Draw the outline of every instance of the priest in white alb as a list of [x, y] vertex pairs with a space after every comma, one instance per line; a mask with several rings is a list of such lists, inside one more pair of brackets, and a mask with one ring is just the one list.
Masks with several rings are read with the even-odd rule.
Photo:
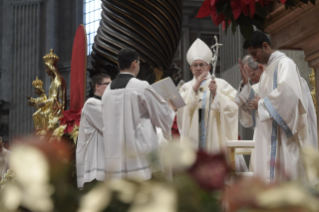
[[[180, 92], [186, 104], [185, 107], [178, 109], [177, 116], [177, 120], [182, 142], [186, 138], [190, 140], [194, 149], [201, 149], [210, 153], [216, 153], [226, 149], [226, 142], [230, 140], [238, 140], [238, 107], [234, 101], [236, 90], [229, 84], [225, 80], [217, 78], [211, 81], [211, 76], [209, 72], [212, 58], [212, 52], [208, 46], [201, 40], [197, 39], [190, 48], [187, 53], [187, 60], [194, 76], [192, 80], [186, 83], [180, 88]], [[238, 155], [235, 160], [237, 171], [247, 171], [247, 167], [242, 155]], [[208, 118], [209, 120], [208, 127], [206, 133], [206, 124]], [[210, 104], [210, 93], [212, 93], [212, 97], [211, 104]]]
[[[283, 53], [271, 49], [271, 43], [267, 35], [259, 31], [255, 31], [251, 40], [244, 43], [244, 47], [253, 58], [257, 62], [264, 65], [266, 68], [260, 79], [258, 90], [258, 96], [255, 96], [248, 104], [251, 114], [251, 119], [255, 126], [254, 136], [256, 155], [256, 165], [254, 173], [266, 181], [271, 182], [285, 180], [287, 175], [294, 180], [298, 180], [304, 182], [308, 182], [301, 155], [301, 151], [304, 146], [310, 145], [307, 116], [299, 71], [295, 63]], [[253, 89], [244, 89], [240, 92], [249, 92], [248, 96], [253, 97], [254, 93]], [[314, 185], [317, 182], [309, 182]]]
[[105, 153], [103, 135], [103, 130], [104, 126], [102, 117], [101, 104], [101, 98], [105, 90], [111, 81], [110, 76], [105, 74], [97, 74], [92, 78], [91, 83], [94, 94], [94, 96], [90, 98], [86, 101], [82, 110], [79, 131], [78, 139], [76, 149], [76, 158], [77, 178], [77, 182], [78, 188], [83, 188], [85, 183], [89, 183], [95, 180], [100, 181], [104, 181], [105, 177]]

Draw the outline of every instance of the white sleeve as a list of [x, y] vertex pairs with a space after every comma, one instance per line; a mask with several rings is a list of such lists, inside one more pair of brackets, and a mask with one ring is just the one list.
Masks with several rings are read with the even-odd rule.
[[162, 129], [163, 135], [165, 139], [170, 140], [171, 136], [171, 127], [172, 127], [175, 116], [175, 112], [171, 109], [168, 103], [159, 95], [155, 92], [151, 86], [148, 86], [144, 91], [144, 96], [145, 98], [143, 102], [144, 107], [145, 107], [149, 114], [152, 124]]
[[101, 104], [87, 103], [86, 106], [85, 111], [85, 115], [87, 119], [91, 126], [98, 130], [101, 134], [103, 134], [103, 130], [104, 126], [102, 113]]

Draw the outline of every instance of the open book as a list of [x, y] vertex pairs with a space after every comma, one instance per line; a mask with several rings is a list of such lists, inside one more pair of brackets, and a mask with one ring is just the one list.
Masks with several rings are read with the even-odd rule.
[[172, 102], [172, 105], [176, 108], [180, 108], [185, 106], [186, 105], [177, 88], [170, 77], [168, 77], [153, 84], [152, 85], [153, 89], [168, 102], [169, 100], [170, 98]]

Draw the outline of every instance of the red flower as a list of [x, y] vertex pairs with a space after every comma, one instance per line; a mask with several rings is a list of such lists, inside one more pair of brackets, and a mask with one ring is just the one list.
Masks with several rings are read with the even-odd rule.
[[171, 134], [174, 136], [179, 136], [180, 134], [178, 128], [177, 121], [177, 117], [175, 116], [173, 124], [171, 130]]
[[222, 13], [218, 14], [217, 13], [215, 4], [217, 0], [205, 0], [202, 5], [200, 9], [199, 10], [198, 15], [197, 13], [196, 18], [202, 18], [206, 17], [210, 15], [212, 20], [216, 26], [217, 26], [222, 23], [225, 19], [225, 17]]
[[207, 190], [211, 190], [222, 189], [224, 186], [224, 182], [227, 176], [231, 169], [227, 162], [225, 154], [221, 153], [214, 155], [207, 154], [207, 153], [201, 150], [197, 152], [197, 158], [195, 163], [194, 164], [188, 171], [190, 175], [198, 184], [201, 188]]
[[64, 115], [60, 120], [60, 125], [67, 125], [66, 130], [65, 128], [64, 133], [71, 133], [73, 129], [74, 125], [80, 126], [81, 113], [82, 109], [78, 109], [80, 110], [72, 110], [64, 111], [63, 114]]

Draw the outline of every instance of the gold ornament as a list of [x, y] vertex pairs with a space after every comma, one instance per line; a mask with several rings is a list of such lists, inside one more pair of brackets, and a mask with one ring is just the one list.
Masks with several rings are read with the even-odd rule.
[[312, 69], [312, 73], [309, 75], [310, 83], [313, 87], [313, 91], [312, 89], [311, 94], [313, 101], [315, 109], [316, 111], [316, 88], [315, 90], [316, 85], [315, 78], [315, 74], [314, 69]]
[[76, 125], [74, 125], [73, 129], [70, 134], [71, 140], [72, 138], [75, 144], [76, 144], [79, 132], [79, 127]]
[[[53, 49], [51, 49], [50, 54], [45, 55], [43, 58], [45, 62], [47, 74], [50, 76], [52, 80], [50, 86], [49, 91], [49, 95], [48, 100], [44, 102], [46, 106], [50, 107], [50, 120], [59, 118], [58, 119], [63, 117], [63, 112], [65, 107], [66, 87], [65, 81], [64, 79], [60, 74], [57, 69], [57, 62], [59, 61], [59, 57], [55, 54], [53, 53]], [[49, 125], [49, 128], [55, 129], [54, 126]]]
[[38, 79], [38, 77], [35, 78], [37, 79], [33, 81], [32, 84], [35, 88], [40, 89], [40, 90], [43, 94], [45, 92], [42, 87], [43, 83], [42, 81]]
[[59, 60], [59, 57], [55, 54], [53, 53], [53, 49], [51, 49], [50, 52], [50, 54], [46, 54], [43, 58], [45, 62], [46, 65], [51, 65], [55, 66]]
[[42, 104], [46, 101], [47, 101], [47, 97], [42, 87], [43, 83], [42, 81], [38, 79], [38, 77], [32, 83], [32, 84], [35, 88], [35, 93], [40, 97], [34, 98], [29, 98], [28, 105], [29, 103], [29, 106], [35, 107], [38, 109], [33, 115], [33, 120], [35, 128], [36, 131], [47, 130], [48, 125], [49, 121], [49, 107], [45, 105]]

